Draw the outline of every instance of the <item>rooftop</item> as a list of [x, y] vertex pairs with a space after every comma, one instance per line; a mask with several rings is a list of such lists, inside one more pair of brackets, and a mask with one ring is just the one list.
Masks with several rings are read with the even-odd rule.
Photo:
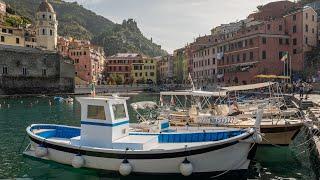
[[43, 0], [39, 6], [38, 11], [39, 12], [46, 12], [55, 13], [55, 12], [52, 6], [47, 0]]

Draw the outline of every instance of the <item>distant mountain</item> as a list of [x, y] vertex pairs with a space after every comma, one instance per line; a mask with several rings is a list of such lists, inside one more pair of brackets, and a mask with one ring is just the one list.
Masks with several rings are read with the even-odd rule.
[[[78, 39], [91, 40], [93, 44], [99, 45], [104, 47], [107, 55], [112, 55], [121, 52], [137, 52], [152, 56], [159, 56], [167, 54], [167, 52], [161, 49], [161, 47], [145, 37], [141, 32], [136, 23], [133, 19], [124, 20], [122, 24], [117, 24], [103, 17], [98, 15], [75, 2], [66, 2], [59, 0], [48, 0], [53, 6], [56, 12], [59, 23], [58, 30], [58, 34], [61, 36], [70, 36]], [[33, 21], [36, 12], [39, 5], [42, 0], [4, 0], [9, 6], [10, 11]]]

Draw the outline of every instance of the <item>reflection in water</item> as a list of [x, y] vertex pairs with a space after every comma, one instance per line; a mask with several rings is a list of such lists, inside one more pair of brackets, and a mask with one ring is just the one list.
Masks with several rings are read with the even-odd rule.
[[[108, 180], [131, 179], [137, 179], [137, 177], [129, 177], [123, 178], [104, 172], [92, 170], [75, 169], [71, 167], [50, 162], [39, 161], [25, 157], [18, 151], [25, 136], [25, 130], [28, 125], [35, 123], [64, 124], [67, 125], [80, 126], [80, 105], [76, 102], [71, 104], [55, 102], [52, 97], [39, 97], [37, 98], [6, 98], [0, 99], [0, 179], [5, 178], [60, 179], [104, 179]], [[267, 179], [283, 177], [284, 178], [307, 179], [313, 179], [313, 174], [308, 159], [305, 154], [296, 157], [295, 153], [299, 155], [300, 149], [289, 148], [280, 149], [273, 147], [263, 147], [258, 149], [256, 161], [250, 166], [249, 178], [260, 178]], [[140, 94], [141, 95], [131, 97], [128, 104], [139, 101], [159, 101], [158, 95]], [[130, 122], [135, 122], [137, 117], [129, 105]], [[163, 177], [143, 177], [139, 176], [138, 179], [151, 179], [155, 180], [166, 179]], [[26, 147], [28, 143], [27, 137], [22, 147]]]

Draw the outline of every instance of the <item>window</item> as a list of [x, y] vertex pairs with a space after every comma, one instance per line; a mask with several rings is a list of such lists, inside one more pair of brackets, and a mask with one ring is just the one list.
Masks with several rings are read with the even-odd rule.
[[251, 38], [249, 41], [250, 46], [251, 45], [253, 45], [253, 40]]
[[75, 76], [76, 75], [79, 73], [75, 72]]
[[312, 28], [312, 32], [314, 35], [315, 31], [314, 28]]
[[124, 104], [113, 104], [112, 107], [114, 115], [114, 119], [117, 120], [125, 119], [126, 117], [126, 113]]
[[279, 44], [282, 45], [283, 43], [283, 39], [281, 38], [279, 38]]
[[150, 72], [150, 76], [154, 76], [154, 72]]
[[[85, 69], [87, 68], [86, 64], [85, 67], [84, 65]], [[120, 68], [121, 68], [121, 67], [120, 66]]]
[[297, 45], [297, 39], [295, 39], [297, 38], [293, 39], [293, 45]]
[[238, 53], [237, 58], [237, 62], [241, 61], [240, 60], [240, 55]]
[[279, 25], [279, 31], [282, 31], [283, 27], [282, 29], [282, 25]]
[[296, 26], [293, 26], [292, 32], [295, 33], [297, 32]]
[[306, 19], [308, 19], [308, 13], [305, 14]]
[[2, 29], [3, 34], [4, 33], [7, 33], [7, 29]]
[[284, 40], [286, 41], [286, 45], [287, 45], [291, 44], [289, 43], [289, 39], [287, 38]]
[[42, 18], [45, 19], [45, 14], [44, 15], [43, 13]]
[[8, 74], [8, 68], [7, 67], [3, 67], [2, 70], [2, 74]]
[[42, 29], [42, 35], [43, 35], [47, 34], [45, 33], [45, 29]]
[[216, 61], [214, 57], [212, 60], [212, 64], [216, 64]]
[[296, 15], [293, 15], [293, 21], [296, 21]]
[[243, 59], [242, 57], [244, 63], [246, 60], [246, 53], [243, 53]]
[[16, 38], [16, 44], [20, 44], [20, 39], [18, 38]]
[[308, 32], [308, 25], [305, 25], [305, 32]]
[[42, 76], [46, 76], [47, 74], [47, 73], [46, 69], [42, 69]]
[[88, 119], [103, 120], [106, 120], [105, 111], [104, 106], [100, 106], [88, 105], [88, 109], [87, 116]]
[[266, 44], [266, 40], [267, 42], [266, 37], [262, 37], [262, 43], [265, 44]]
[[49, 17], [50, 21], [52, 18], [52, 16], [50, 14]]
[[12, 29], [8, 29], [8, 33], [11, 34], [13, 34], [13, 30]]
[[268, 31], [269, 30], [270, 30], [271, 27], [269, 23], [267, 26]]
[[316, 16], [312, 15], [312, 21], [315, 21], [315, 17]]
[[266, 51], [262, 51], [262, 59], [266, 59]]
[[5, 42], [5, 37], [3, 36], [1, 36], [1, 42]]
[[54, 31], [50, 30], [50, 36], [53, 36], [53, 32]]
[[308, 37], [306, 37], [305, 40], [305, 44], [308, 44]]
[[281, 50], [279, 53], [279, 59], [280, 61], [283, 57], [283, 52]]
[[293, 49], [293, 54], [297, 54], [297, 49]]
[[24, 68], [22, 68], [22, 73], [23, 75], [27, 75], [27, 70], [24, 66]]
[[251, 53], [250, 51], [250, 60], [253, 60], [254, 57], [252, 56], [254, 56], [252, 51]]

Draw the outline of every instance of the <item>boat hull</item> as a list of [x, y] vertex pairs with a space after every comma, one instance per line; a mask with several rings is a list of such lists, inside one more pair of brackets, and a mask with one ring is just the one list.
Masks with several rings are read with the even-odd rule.
[[[303, 126], [302, 122], [298, 124], [288, 125], [271, 125], [273, 126], [267, 125], [261, 125], [261, 132], [263, 135], [263, 141], [260, 143], [258, 144], [263, 145], [271, 145], [288, 146], [293, 141], [296, 136], [300, 131], [300, 130]], [[236, 125], [231, 125], [227, 127], [247, 128], [251, 126], [241, 125], [242, 126]]]
[[[118, 172], [120, 166], [124, 159], [128, 159], [129, 162], [133, 169], [133, 174], [161, 175], [181, 175], [179, 167], [186, 157], [191, 163], [193, 167], [193, 175], [201, 175], [216, 174], [227, 171], [231, 173], [239, 171], [242, 172], [246, 172], [250, 163], [250, 156], [254, 156], [256, 148], [252, 148], [252, 144], [241, 140], [226, 144], [223, 144], [219, 146], [209, 146], [205, 148], [190, 150], [189, 155], [183, 154], [182, 152], [156, 153], [147, 155], [127, 154], [125, 158], [123, 155], [116, 155], [101, 151], [79, 150], [79, 148], [54, 144], [47, 142], [42, 142], [33, 137], [30, 137], [31, 141], [31, 145], [29, 149], [24, 152], [24, 154], [32, 157], [39, 158], [35, 154], [35, 148], [41, 145], [46, 147], [48, 151], [48, 155], [39, 159], [48, 160], [67, 165], [72, 165], [72, 161], [76, 154], [81, 154], [85, 161], [83, 168], [87, 168], [114, 172]], [[245, 138], [247, 139], [251, 137], [250, 136]]]

